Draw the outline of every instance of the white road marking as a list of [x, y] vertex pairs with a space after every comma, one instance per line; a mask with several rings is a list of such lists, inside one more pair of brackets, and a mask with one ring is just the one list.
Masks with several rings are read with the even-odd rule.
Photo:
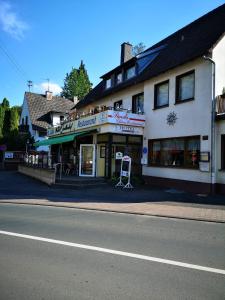
[[53, 239], [29, 235], [12, 232], [4, 231], [0, 231], [0, 234], [4, 235], [17, 237], [34, 240], [45, 242], [62, 245], [72, 247], [101, 252], [110, 254], [124, 256], [138, 259], [143, 260], [157, 262], [176, 266], [186, 268], [214, 273], [221, 274], [225, 275], [225, 270], [221, 269], [214, 268], [208, 267], [192, 264], [176, 261], [165, 259], [154, 257], [138, 254], [127, 252], [115, 250], [99, 247], [88, 245], [76, 243]]

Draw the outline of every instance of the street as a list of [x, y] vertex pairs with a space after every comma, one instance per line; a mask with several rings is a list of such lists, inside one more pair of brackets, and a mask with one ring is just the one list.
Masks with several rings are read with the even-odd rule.
[[[170, 219], [155, 217], [99, 212], [62, 208], [22, 205], [0, 204], [0, 270], [0, 289], [1, 299], [167, 299], [225, 299], [225, 224], [213, 223], [185, 220]], [[188, 267], [177, 266], [169, 261], [189, 264]], [[154, 258], [155, 261], [141, 259], [144, 256]], [[169, 262], [160, 262], [160, 258]], [[27, 236], [16, 236], [15, 233]], [[206, 271], [200, 268], [206, 266]], [[116, 251], [122, 252], [118, 255]]]

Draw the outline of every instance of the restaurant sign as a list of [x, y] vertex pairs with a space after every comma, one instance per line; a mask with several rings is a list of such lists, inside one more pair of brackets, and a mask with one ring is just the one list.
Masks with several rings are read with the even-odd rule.
[[144, 127], [145, 123], [145, 116], [137, 114], [130, 113], [123, 111], [117, 111], [109, 110], [93, 115], [83, 117], [77, 120], [67, 122], [59, 126], [54, 128], [50, 128], [48, 131], [48, 135], [53, 135], [73, 132], [80, 129], [92, 127], [100, 125], [109, 124], [114, 124], [123, 125], [123, 127], [120, 127], [119, 131], [130, 133], [132, 133], [135, 127]]

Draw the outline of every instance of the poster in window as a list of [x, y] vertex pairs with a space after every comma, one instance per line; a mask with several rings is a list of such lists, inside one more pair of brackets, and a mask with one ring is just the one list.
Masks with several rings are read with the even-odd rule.
[[105, 158], [105, 150], [106, 150], [105, 146], [101, 146], [100, 149], [100, 158]]

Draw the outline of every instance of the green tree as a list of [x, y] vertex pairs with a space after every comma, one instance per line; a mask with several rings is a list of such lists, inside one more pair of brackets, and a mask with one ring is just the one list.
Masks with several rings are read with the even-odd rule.
[[6, 98], [4, 98], [1, 104], [1, 105], [5, 110], [10, 108], [9, 100]]
[[64, 81], [63, 91], [62, 91], [61, 95], [67, 98], [71, 99], [75, 96], [77, 96], [79, 100], [83, 99], [89, 92], [91, 90], [92, 84], [90, 81], [86, 70], [83, 61], [81, 61], [81, 63], [79, 67], [79, 69], [72, 68], [71, 72], [66, 74]]
[[10, 131], [18, 130], [19, 122], [20, 115], [19, 114], [18, 108], [14, 106], [14, 108], [13, 106], [10, 110]]

